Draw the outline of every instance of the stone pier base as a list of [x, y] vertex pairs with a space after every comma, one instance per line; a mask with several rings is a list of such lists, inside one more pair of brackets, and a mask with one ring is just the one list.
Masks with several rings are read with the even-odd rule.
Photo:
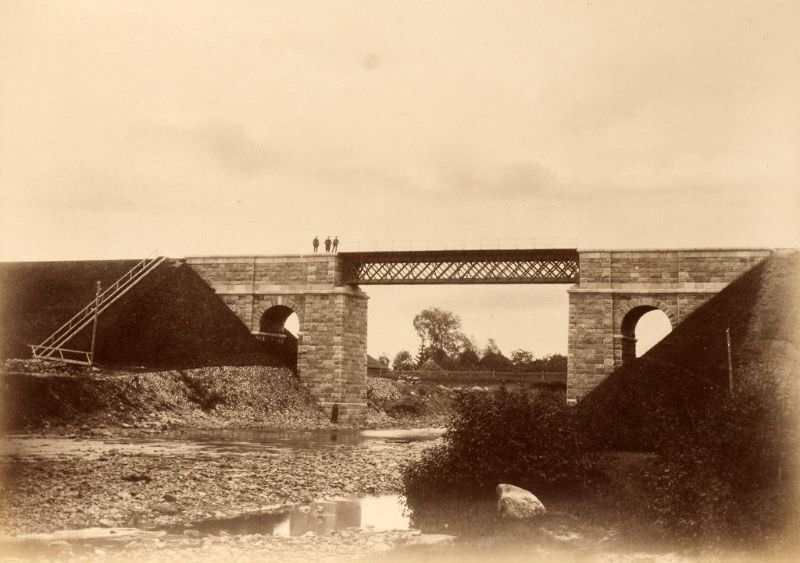
[[324, 409], [328, 420], [341, 424], [357, 426], [362, 426], [366, 419], [367, 406], [366, 402], [360, 403], [337, 403], [322, 401], [318, 404]]

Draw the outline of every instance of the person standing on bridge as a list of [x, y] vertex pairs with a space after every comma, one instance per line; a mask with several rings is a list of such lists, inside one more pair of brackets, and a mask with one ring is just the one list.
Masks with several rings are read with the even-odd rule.
[[331, 241], [330, 236], [327, 236], [327, 237], [324, 243], [325, 245], [325, 247], [326, 253], [330, 253], [331, 247]]
[[337, 253], [338, 251], [339, 240], [338, 235], [334, 237], [332, 244], [332, 251], [333, 253]]
[[319, 245], [319, 240], [316, 234], [312, 242], [313, 246], [313, 250], [315, 254], [316, 252], [317, 254]]

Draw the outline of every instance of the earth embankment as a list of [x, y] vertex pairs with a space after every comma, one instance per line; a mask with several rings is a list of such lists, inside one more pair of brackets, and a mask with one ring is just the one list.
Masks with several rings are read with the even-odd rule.
[[[99, 316], [96, 344], [96, 364], [125, 368], [145, 366], [149, 369], [182, 368], [231, 365], [282, 365], [283, 361], [267, 351], [250, 333], [246, 326], [190, 267], [175, 261], [166, 261]], [[96, 280], [107, 287], [134, 265], [134, 261], [83, 261], [65, 262], [0, 263], [0, 358], [30, 358], [28, 345], [40, 342], [94, 298]], [[88, 326], [66, 344], [67, 348], [85, 350], [90, 348], [91, 326]]]
[[161, 429], [172, 426], [277, 426], [298, 427], [317, 426], [324, 423], [321, 412], [307, 389], [289, 369], [264, 366], [223, 366], [153, 372], [114, 371], [106, 370], [87, 372], [81, 368], [72, 368], [35, 361], [7, 360], [1, 376], [4, 427], [9, 430], [63, 426], [68, 433], [71, 427], [93, 427], [100, 425]]

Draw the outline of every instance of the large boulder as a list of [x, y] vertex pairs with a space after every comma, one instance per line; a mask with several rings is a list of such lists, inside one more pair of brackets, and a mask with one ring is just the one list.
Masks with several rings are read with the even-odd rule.
[[496, 488], [498, 499], [498, 511], [503, 518], [516, 519], [525, 519], [535, 517], [545, 513], [546, 509], [542, 502], [532, 493], [522, 488], [508, 484], [499, 484]]

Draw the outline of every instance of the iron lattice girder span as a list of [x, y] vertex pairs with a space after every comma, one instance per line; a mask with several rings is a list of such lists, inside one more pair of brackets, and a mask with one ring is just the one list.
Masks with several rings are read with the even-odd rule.
[[394, 284], [511, 284], [515, 283], [560, 284], [573, 284], [579, 282], [579, 260], [577, 249], [535, 249], [531, 250], [474, 250], [428, 251], [364, 252], [340, 253], [344, 266], [344, 283], [363, 285]]

